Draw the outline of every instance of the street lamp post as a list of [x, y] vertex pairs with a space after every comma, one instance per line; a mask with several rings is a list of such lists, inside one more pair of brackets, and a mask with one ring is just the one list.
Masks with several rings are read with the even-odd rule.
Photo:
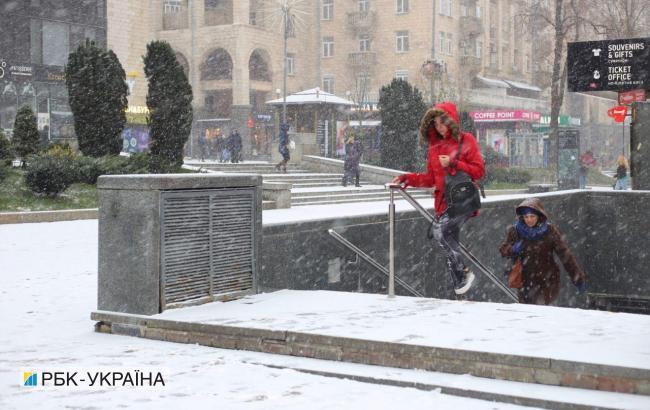
[[287, 89], [286, 91], [287, 83], [287, 51], [288, 35], [289, 13], [289, 6], [287, 2], [282, 3], [283, 23], [283, 85], [283, 101], [282, 122], [286, 124], [286, 103]]

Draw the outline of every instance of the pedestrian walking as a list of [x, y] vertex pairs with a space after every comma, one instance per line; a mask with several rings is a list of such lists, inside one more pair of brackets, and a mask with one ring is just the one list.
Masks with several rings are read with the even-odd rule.
[[586, 189], [587, 178], [589, 169], [596, 167], [596, 161], [591, 150], [589, 150], [580, 156], [579, 161], [579, 189]]
[[355, 187], [360, 187], [360, 162], [363, 152], [363, 150], [361, 142], [353, 137], [350, 137], [345, 145], [346, 155], [344, 162], [344, 172], [342, 184], [345, 188], [350, 181], [351, 183], [354, 177]]
[[617, 167], [615, 176], [616, 180], [614, 187], [615, 190], [628, 190], [629, 178], [628, 174], [629, 170], [629, 165], [627, 159], [623, 155], [619, 155], [617, 161]]
[[[455, 294], [462, 295], [468, 291], [474, 279], [474, 275], [465, 264], [461, 256], [459, 239], [460, 229], [469, 218], [478, 215], [480, 199], [476, 181], [484, 175], [484, 161], [475, 138], [471, 133], [461, 131], [456, 105], [450, 102], [442, 102], [429, 109], [422, 118], [420, 125], [420, 141], [423, 146], [428, 145], [427, 173], [406, 173], [395, 178], [392, 182], [401, 184], [403, 188], [410, 186], [415, 187], [435, 187], [434, 196], [435, 218], [430, 230], [430, 237], [434, 238], [446, 254], [448, 270], [453, 282]], [[461, 201], [457, 200], [460, 196], [457, 188], [463, 186], [464, 193], [471, 194]]]
[[521, 279], [509, 277], [510, 286], [517, 289], [520, 303], [544, 305], [548, 305], [556, 299], [559, 293], [560, 285], [560, 271], [554, 259], [554, 253], [558, 256], [572, 282], [580, 293], [586, 291], [586, 274], [579, 266], [558, 228], [549, 222], [547, 214], [538, 198], [527, 198], [516, 207], [517, 223], [507, 229], [506, 237], [499, 248], [502, 257], [509, 258], [513, 261], [512, 269], [508, 271], [510, 276], [519, 275]]
[[200, 161], [203, 162], [205, 161], [206, 151], [207, 142], [206, 139], [206, 134], [209, 132], [206, 129], [204, 133], [199, 133], [198, 141], [200, 156]]
[[229, 135], [227, 145], [230, 152], [230, 159], [232, 163], [239, 163], [241, 158], [242, 143], [242, 139], [237, 129], [233, 129]]
[[290, 127], [289, 124], [283, 123], [280, 126], [278, 150], [282, 157], [282, 160], [275, 166], [276, 170], [280, 171], [281, 170], [286, 173], [287, 171], [287, 164], [290, 159], [289, 143], [289, 139], [288, 132]]

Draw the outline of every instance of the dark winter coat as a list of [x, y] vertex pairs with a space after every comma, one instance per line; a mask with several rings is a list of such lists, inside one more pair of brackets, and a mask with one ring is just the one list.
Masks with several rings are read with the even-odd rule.
[[360, 141], [357, 140], [352, 143], [346, 144], [346, 155], [344, 163], [344, 170], [355, 170], [359, 167], [360, 161], [363, 151]]
[[615, 174], [616, 179], [622, 179], [626, 177], [627, 175], [627, 169], [625, 166], [621, 165], [619, 165], [616, 170], [616, 176]]
[[[556, 226], [549, 223], [548, 229], [542, 238], [534, 241], [520, 238], [515, 226], [508, 228], [505, 239], [501, 244], [499, 250], [502, 256], [511, 258], [518, 257], [522, 258], [523, 264], [523, 287], [519, 292], [520, 303], [539, 304], [549, 304], [558, 297], [560, 286], [560, 271], [552, 255], [557, 254], [573, 284], [577, 286], [583, 283], [586, 279], [586, 274], [579, 266], [574, 256], [570, 251], [562, 235]], [[539, 199], [535, 198], [527, 198], [516, 208], [529, 207], [535, 209], [540, 219], [538, 225], [548, 220], [547, 215], [543, 208]], [[519, 240], [523, 240], [523, 250], [516, 256], [512, 251], [513, 246]]]
[[232, 152], [237, 152], [241, 151], [242, 147], [242, 140], [241, 136], [238, 132], [235, 132], [231, 133], [228, 139], [227, 145], [228, 149]]
[[[404, 175], [406, 185], [416, 187], [435, 187], [434, 195], [435, 211], [436, 215], [441, 215], [446, 211], [447, 207], [444, 196], [446, 174], [454, 175], [459, 171], [466, 172], [474, 181], [484, 176], [484, 162], [477, 143], [474, 137], [471, 133], [461, 131], [459, 117], [455, 104], [448, 102], [437, 104], [425, 113], [420, 125], [420, 139], [429, 145], [428, 152], [427, 173], [411, 173]], [[434, 121], [440, 115], [449, 130], [445, 136], [440, 135], [435, 128]], [[450, 163], [448, 167], [443, 168], [439, 160], [439, 155], [449, 155]], [[457, 160], [456, 156], [461, 138], [462, 140], [462, 152]]]

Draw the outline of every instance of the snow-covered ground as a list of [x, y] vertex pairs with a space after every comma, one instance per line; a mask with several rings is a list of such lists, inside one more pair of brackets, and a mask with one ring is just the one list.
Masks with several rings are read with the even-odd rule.
[[[452, 396], [408, 388], [393, 387], [305, 374], [288, 369], [273, 369], [257, 363], [271, 363], [276, 366], [314, 366], [318, 361], [240, 351], [233, 351], [95, 333], [89, 315], [96, 308], [97, 282], [97, 220], [33, 224], [0, 225], [0, 409], [44, 408], [109, 409], [125, 408], [144, 409], [190, 408], [257, 409], [340, 409], [344, 408], [365, 409], [513, 409], [521, 407]], [[107, 367], [128, 369], [159, 368], [164, 371], [166, 386], [145, 389], [129, 387], [94, 389], [54, 388], [47, 390], [22, 386], [22, 370], [45, 369], [73, 369], [92, 370]]]
[[[155, 409], [177, 408], [192, 405], [208, 408], [247, 409], [339, 409], [344, 408], [401, 409], [513, 409], [517, 406], [446, 395], [439, 392], [366, 383], [302, 373], [293, 369], [347, 374], [380, 379], [389, 379], [510, 393], [525, 391], [528, 397], [551, 398], [578, 403], [640, 409], [650, 408], [650, 398], [483, 379], [467, 376], [368, 366], [171, 343], [131, 337], [95, 333], [88, 313], [96, 309], [97, 281], [97, 220], [0, 226], [0, 409], [58, 408], [112, 409], [116, 408]], [[644, 316], [548, 308], [508, 305], [466, 303], [400, 297], [389, 301], [385, 296], [331, 293], [337, 303], [326, 303], [325, 292], [313, 292], [309, 301], [314, 315], [302, 315], [298, 321], [291, 304], [304, 303], [305, 293], [282, 291], [228, 304], [214, 304], [163, 313], [165, 317], [181, 318], [191, 314], [193, 319], [257, 327], [265, 326], [318, 331], [325, 334], [341, 334], [353, 337], [368, 336], [381, 340], [404, 338], [403, 342], [422, 344], [430, 343], [437, 325], [444, 345], [467, 348], [491, 346], [491, 350], [512, 352], [513, 339], [529, 343], [535, 354], [579, 360], [592, 353], [598, 363], [614, 363], [650, 368], [648, 317]], [[22, 386], [23, 370], [100, 370], [108, 367], [126, 370], [157, 369], [164, 374], [165, 386], [152, 388], [110, 387], [90, 389], [60, 388], [41, 389]], [[441, 326], [452, 326], [463, 317], [464, 336], [443, 335]], [[480, 311], [479, 305], [487, 310], [483, 315], [468, 318], [467, 313]], [[400, 326], [377, 326], [378, 320], [387, 325], [399, 318]], [[272, 302], [287, 297], [288, 304], [281, 306]], [[549, 327], [538, 334], [536, 324]], [[431, 326], [421, 326], [424, 320], [432, 320]], [[608, 315], [615, 319], [598, 321]], [[497, 316], [488, 318], [488, 310]]]

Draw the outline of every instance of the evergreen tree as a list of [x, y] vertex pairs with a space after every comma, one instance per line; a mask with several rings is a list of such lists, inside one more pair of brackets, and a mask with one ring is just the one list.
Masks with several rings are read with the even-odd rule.
[[7, 138], [2, 128], [0, 128], [0, 164], [6, 161], [10, 161], [13, 157], [13, 153], [10, 142]]
[[426, 105], [423, 99], [421, 92], [406, 81], [401, 79], [394, 79], [389, 85], [382, 87], [380, 91], [379, 106], [382, 123], [381, 150], [380, 162], [382, 167], [407, 171], [412, 171], [416, 170], [419, 122], [426, 109]]
[[17, 155], [24, 161], [29, 154], [34, 154], [38, 151], [40, 139], [37, 127], [37, 120], [30, 106], [22, 106], [18, 111], [15, 120], [13, 132], [13, 146]]
[[163, 41], [153, 41], [147, 45], [147, 52], [144, 58], [144, 70], [149, 82], [148, 86], [147, 103], [149, 111], [148, 123], [150, 132], [150, 144], [151, 158], [149, 166], [151, 173], [163, 173], [172, 171], [182, 165], [183, 159], [183, 148], [190, 134], [192, 122], [192, 90], [187, 78], [181, 66], [177, 61], [173, 50], [169, 44]]
[[74, 125], [80, 151], [85, 155], [96, 157], [107, 155], [118, 155], [122, 148], [122, 140], [121, 133], [126, 122], [126, 115], [128, 88], [125, 81], [126, 75], [116, 55], [110, 50], [104, 50], [96, 46], [93, 42], [86, 40], [85, 44], [80, 45], [76, 50], [70, 53], [65, 72], [70, 106], [74, 116]]

